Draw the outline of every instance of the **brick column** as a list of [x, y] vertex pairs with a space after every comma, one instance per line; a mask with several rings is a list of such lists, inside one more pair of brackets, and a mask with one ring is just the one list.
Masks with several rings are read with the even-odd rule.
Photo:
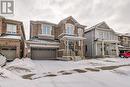
[[83, 40], [80, 41], [81, 49], [81, 56], [85, 55], [82, 53], [84, 52], [83, 48], [84, 44], [83, 46]]
[[20, 58], [20, 46], [16, 47], [16, 57], [19, 58]]
[[2, 32], [2, 20], [0, 18], [0, 35]]

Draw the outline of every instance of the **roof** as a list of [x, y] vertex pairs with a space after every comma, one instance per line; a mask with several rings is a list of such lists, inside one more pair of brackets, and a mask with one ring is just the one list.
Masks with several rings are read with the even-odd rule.
[[118, 33], [118, 36], [130, 37], [130, 33], [124, 33], [126, 34], [122, 33]]
[[58, 25], [62, 24], [63, 23], [67, 23], [65, 22], [69, 19], [73, 19], [72, 20], [75, 24], [76, 26], [81, 27], [86, 27], [88, 26], [82, 25], [78, 22], [71, 16], [68, 17], [60, 21]]
[[125, 33], [125, 37], [126, 36], [130, 37], [130, 33]]
[[59, 46], [53, 45], [47, 45], [49, 44], [43, 45], [31, 44], [30, 47], [34, 47], [39, 48], [37, 47], [44, 48], [59, 48]]
[[62, 40], [63, 39], [74, 40], [78, 40], [76, 41], [80, 40], [83, 40], [87, 38], [81, 37], [69, 36], [64, 36], [60, 39]]
[[0, 39], [12, 39], [17, 40], [21, 40], [21, 36], [9, 35], [3, 35], [5, 36], [0, 36]]
[[60, 43], [58, 41], [52, 40], [42, 40], [36, 39], [32, 39], [27, 41], [29, 43], [42, 44], [47, 44], [58, 45]]
[[55, 25], [57, 24], [46, 21], [30, 21], [30, 23], [35, 24], [48, 24]]
[[85, 30], [85, 33], [94, 29], [95, 29], [101, 25], [104, 24], [107, 26], [108, 26], [109, 29], [113, 31], [115, 31], [107, 25], [105, 21], [104, 21], [102, 22], [101, 22]]
[[5, 18], [2, 16], [0, 16], [0, 18]]

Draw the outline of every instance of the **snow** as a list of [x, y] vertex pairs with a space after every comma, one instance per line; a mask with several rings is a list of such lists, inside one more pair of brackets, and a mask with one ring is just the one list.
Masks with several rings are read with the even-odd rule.
[[[78, 61], [66, 61], [46, 60], [32, 60], [28, 58], [23, 58], [25, 59], [17, 59], [12, 62], [8, 63], [5, 67], [1, 68], [0, 69], [0, 73], [4, 73], [2, 74], [0, 74], [0, 87], [130, 87], [130, 63], [130, 59], [117, 58], [93, 59], [84, 60]], [[94, 71], [90, 69], [98, 69], [99, 69], [99, 67], [108, 67], [111, 66], [120, 66], [110, 70], [104, 70], [100, 68], [100, 69], [99, 71]], [[86, 72], [81, 72], [75, 71], [73, 70], [77, 69], [85, 71]], [[29, 76], [29, 79], [28, 77], [24, 78], [22, 77], [24, 76]], [[63, 74], [63, 72], [65, 73], [66, 72], [71, 74]], [[20, 72], [18, 69], [19, 67], [21, 70]], [[1, 76], [4, 76], [8, 78], [4, 78]], [[24, 71], [26, 69], [30, 71]], [[88, 68], [90, 68], [89, 69], [85, 69]]]
[[5, 68], [10, 71], [18, 75], [22, 76], [23, 75], [30, 74], [35, 71], [35, 66], [32, 62], [30, 58], [26, 58], [20, 59], [16, 58], [14, 61], [6, 65]]
[[5, 69], [0, 68], [0, 77], [4, 78], [15, 79], [20, 79], [18, 80], [22, 79], [22, 78], [16, 75], [9, 71]]
[[0, 38], [7, 39], [16, 39], [21, 40], [21, 36], [15, 36], [11, 35], [7, 35], [5, 36], [1, 36]]
[[0, 54], [0, 66], [4, 66], [6, 63], [6, 57]]

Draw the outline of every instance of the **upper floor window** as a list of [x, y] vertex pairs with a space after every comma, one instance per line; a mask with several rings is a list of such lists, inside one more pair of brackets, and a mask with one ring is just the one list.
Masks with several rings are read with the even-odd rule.
[[42, 34], [51, 35], [52, 26], [47, 25], [43, 25], [42, 28]]
[[78, 36], [83, 37], [83, 29], [79, 28], [78, 31]]
[[11, 24], [7, 24], [7, 33], [10, 34], [16, 34], [17, 26], [18, 25]]
[[72, 35], [73, 33], [74, 35], [74, 26], [71, 24], [66, 24], [66, 34]]

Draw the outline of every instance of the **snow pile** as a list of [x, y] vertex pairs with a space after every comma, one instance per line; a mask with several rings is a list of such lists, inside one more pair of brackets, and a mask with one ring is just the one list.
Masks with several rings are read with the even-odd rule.
[[114, 70], [113, 69], [114, 72], [119, 74], [124, 75], [130, 76], [130, 66], [124, 66], [126, 67], [121, 67]]
[[4, 66], [6, 63], [6, 57], [0, 54], [0, 66]]
[[20, 59], [16, 58], [14, 61], [8, 64], [6, 64], [8, 65], [4, 68], [16, 74], [21, 76], [22, 75], [31, 74], [29, 73], [34, 73], [35, 69], [35, 65], [33, 64], [31, 59], [30, 58], [26, 58]]
[[22, 79], [22, 78], [16, 75], [5, 69], [1, 68], [0, 69], [0, 77], [5, 79], [9, 79], [7, 78], [12, 79]]

